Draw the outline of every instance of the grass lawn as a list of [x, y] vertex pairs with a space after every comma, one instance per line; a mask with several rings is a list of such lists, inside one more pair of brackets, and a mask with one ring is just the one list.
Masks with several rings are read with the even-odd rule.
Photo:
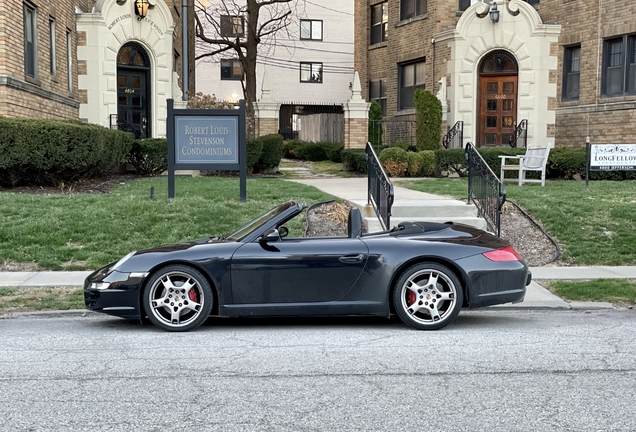
[[550, 289], [559, 296], [567, 300], [584, 301], [600, 301], [614, 303], [636, 304], [636, 280], [627, 280], [600, 279], [591, 281], [550, 281], [548, 284]]
[[[345, 178], [361, 176], [363, 174], [352, 172], [346, 172], [342, 170], [343, 166], [342, 163], [336, 163], [328, 160], [326, 161], [321, 161], [311, 162], [303, 161], [302, 163], [310, 170], [313, 175], [325, 175]], [[297, 168], [299, 164], [292, 162], [281, 162], [280, 168]], [[285, 170], [285, 178], [289, 179], [292, 178], [301, 178], [302, 176], [292, 171]]]
[[0, 288], [0, 313], [51, 310], [58, 310], [81, 309], [85, 308], [84, 301], [83, 290], [80, 288], [63, 288], [57, 287], [55, 288]]
[[[590, 190], [586, 191], [584, 182], [570, 181], [547, 181], [545, 188], [538, 185], [524, 185], [520, 187], [514, 184], [506, 183], [507, 198], [515, 202], [525, 209], [560, 243], [563, 253], [559, 261], [579, 265], [636, 265], [636, 181], [590, 181]], [[410, 182], [399, 182], [401, 186], [436, 194], [452, 196], [458, 198], [467, 198], [467, 179], [432, 179]]]
[[[312, 187], [276, 179], [247, 179], [247, 203], [241, 203], [239, 199], [239, 178], [200, 177], [176, 179], [176, 199], [167, 199], [167, 178], [156, 177], [122, 184], [106, 194], [43, 195], [0, 193], [0, 261], [35, 262], [43, 269], [58, 270], [91, 270], [112, 262], [131, 251], [166, 244], [229, 233], [270, 208], [287, 200], [292, 199], [311, 204], [333, 198]], [[149, 200], [150, 190], [154, 185], [155, 199]]]

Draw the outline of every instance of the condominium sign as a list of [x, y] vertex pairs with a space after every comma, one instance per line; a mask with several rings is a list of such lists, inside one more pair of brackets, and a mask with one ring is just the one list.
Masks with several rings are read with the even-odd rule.
[[168, 154], [168, 198], [175, 198], [175, 170], [182, 170], [239, 171], [240, 193], [240, 199], [243, 203], [246, 199], [246, 136], [245, 101], [240, 101], [239, 109], [225, 110], [191, 109], [174, 109], [174, 101], [169, 98], [168, 103], [167, 134]]
[[617, 171], [636, 170], [636, 144], [590, 144], [590, 150], [589, 169], [597, 171]]

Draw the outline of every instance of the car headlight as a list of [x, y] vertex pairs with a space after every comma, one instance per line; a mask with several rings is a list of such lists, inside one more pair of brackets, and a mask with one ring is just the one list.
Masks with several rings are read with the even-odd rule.
[[134, 252], [131, 252], [119, 260], [115, 265], [110, 268], [110, 271], [118, 270], [116, 269], [119, 267], [136, 253], [136, 251], [132, 251]]
[[109, 288], [110, 287], [110, 283], [108, 282], [94, 282], [90, 284], [90, 289], [104, 290]]

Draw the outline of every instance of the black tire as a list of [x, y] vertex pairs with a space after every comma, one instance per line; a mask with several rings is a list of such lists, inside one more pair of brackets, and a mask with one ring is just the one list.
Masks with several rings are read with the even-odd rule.
[[183, 265], [171, 265], [160, 269], [146, 282], [143, 294], [143, 302], [147, 315], [153, 324], [167, 331], [183, 332], [197, 328], [206, 321], [210, 314], [213, 306], [214, 298], [210, 285], [204, 276], [197, 270], [191, 267]]
[[397, 281], [393, 289], [393, 301], [396, 312], [403, 322], [413, 328], [420, 330], [435, 330], [443, 328], [454, 321], [462, 308], [463, 300], [463, 290], [460, 282], [454, 272], [441, 264], [427, 262], [414, 265], [407, 269]]

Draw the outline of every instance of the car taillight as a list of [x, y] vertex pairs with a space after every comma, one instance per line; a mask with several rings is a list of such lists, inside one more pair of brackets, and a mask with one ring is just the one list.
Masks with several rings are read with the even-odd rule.
[[511, 261], [520, 261], [523, 259], [516, 250], [511, 246], [483, 253], [485, 257], [492, 261], [498, 262]]

